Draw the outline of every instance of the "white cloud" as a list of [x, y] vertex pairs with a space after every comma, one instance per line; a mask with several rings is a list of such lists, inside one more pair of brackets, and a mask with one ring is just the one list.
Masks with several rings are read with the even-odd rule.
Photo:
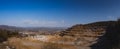
[[44, 21], [36, 20], [30, 20], [26, 19], [26, 20], [21, 21], [21, 25], [28, 26], [37, 26], [50, 27], [57, 27], [64, 26], [65, 25], [65, 21], [64, 20], [58, 21], [48, 21], [42, 20]]
[[119, 18], [116, 16], [107, 16], [107, 19], [110, 20], [117, 20]]
[[23, 19], [19, 20], [21, 19], [17, 20], [19, 19], [15, 19], [13, 20], [7, 21], [0, 23], [0, 24], [13, 26], [26, 27], [67, 27], [71, 26], [71, 23], [67, 22], [64, 20], [60, 20], [52, 21], [54, 20], [49, 21], [45, 20], [39, 20], [27, 19]]

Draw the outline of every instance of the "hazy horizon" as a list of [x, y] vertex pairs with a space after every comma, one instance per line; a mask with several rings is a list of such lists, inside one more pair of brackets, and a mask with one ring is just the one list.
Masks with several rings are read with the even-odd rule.
[[83, 24], [99, 21], [116, 20], [119, 18], [120, 18], [120, 5], [119, 0], [0, 0], [0, 25], [18, 26], [21, 27], [69, 27], [76, 24]]

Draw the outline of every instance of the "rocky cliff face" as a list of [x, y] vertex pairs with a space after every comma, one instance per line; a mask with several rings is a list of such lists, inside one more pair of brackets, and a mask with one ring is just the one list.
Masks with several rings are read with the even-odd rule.
[[[76, 38], [75, 42], [74, 40], [75, 44], [75, 45], [82, 46], [90, 46], [96, 43], [97, 43], [100, 38], [98, 37], [101, 37], [105, 35], [108, 31], [107, 32], [108, 28], [109, 27], [113, 27], [110, 25], [114, 25], [117, 26], [119, 21], [100, 21], [102, 22], [98, 22], [86, 24], [79, 24], [75, 25], [70, 28], [66, 29], [66, 30], [61, 32], [59, 35], [63, 37], [66, 36], [70, 36]], [[116, 31], [119, 27], [120, 28], [119, 26], [117, 29], [115, 26], [114, 29]], [[109, 30], [112, 31], [112, 30], [113, 29]], [[104, 36], [103, 38], [105, 38]], [[114, 33], [113, 32], [113, 34], [114, 34]], [[111, 35], [112, 35], [112, 34], [111, 33]], [[103, 39], [102, 38], [102, 40], [103, 40]]]

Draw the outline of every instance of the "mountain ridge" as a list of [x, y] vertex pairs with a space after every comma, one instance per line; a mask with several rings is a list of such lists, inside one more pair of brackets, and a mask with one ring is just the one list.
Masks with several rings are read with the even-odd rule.
[[61, 31], [67, 28], [63, 27], [20, 27], [14, 26], [4, 25], [0, 25], [0, 29], [3, 29], [15, 31], [34, 31], [32, 32], [36, 31], [34, 32], [43, 31], [45, 30], [46, 31], [52, 30], [50, 31], [58, 31], [56, 30]]

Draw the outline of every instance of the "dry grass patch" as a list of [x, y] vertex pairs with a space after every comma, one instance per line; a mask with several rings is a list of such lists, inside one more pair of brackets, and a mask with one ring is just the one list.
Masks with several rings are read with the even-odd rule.
[[56, 43], [44, 42], [36, 40], [37, 41], [33, 40], [22, 39], [16, 38], [11, 38], [11, 40], [10, 38], [8, 42], [9, 44], [9, 45], [13, 46], [17, 49], [75, 49], [77, 48], [73, 45], [60, 44]]

